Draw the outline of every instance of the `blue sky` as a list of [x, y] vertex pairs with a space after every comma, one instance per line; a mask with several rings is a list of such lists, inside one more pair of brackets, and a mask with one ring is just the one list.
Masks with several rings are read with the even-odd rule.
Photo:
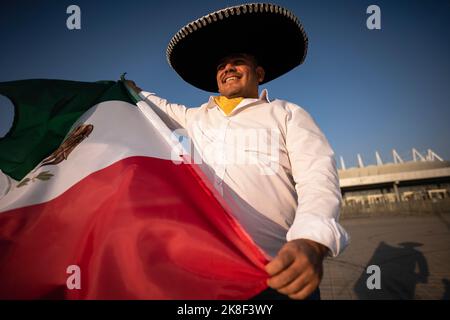
[[[374, 151], [378, 149], [384, 161], [392, 161], [391, 149], [395, 148], [405, 159], [411, 158], [411, 148], [415, 147], [422, 152], [429, 148], [450, 161], [450, 0], [403, 0], [379, 1], [348, 0], [273, 1], [293, 11], [303, 23], [309, 38], [309, 52], [304, 64], [278, 79], [263, 86], [269, 90], [270, 97], [288, 100], [305, 108], [314, 118], [328, 138], [337, 156], [343, 156], [348, 167], [356, 165], [356, 154], [360, 152], [366, 164], [375, 163]], [[116, 80], [124, 72], [145, 90], [154, 92], [170, 101], [197, 107], [208, 99], [209, 94], [192, 87], [179, 78], [166, 62], [165, 51], [170, 39], [183, 25], [211, 11], [241, 3], [237, 1], [31, 1], [18, 1], [0, 3], [0, 81], [5, 81], [34, 78], [49, 78], [85, 81]], [[81, 30], [68, 30], [66, 26], [66, 7], [76, 3], [81, 9]], [[366, 26], [366, 9], [373, 3], [381, 8], [381, 30], [368, 30]], [[0, 99], [0, 136], [7, 132], [12, 119], [12, 112], [6, 101]]]

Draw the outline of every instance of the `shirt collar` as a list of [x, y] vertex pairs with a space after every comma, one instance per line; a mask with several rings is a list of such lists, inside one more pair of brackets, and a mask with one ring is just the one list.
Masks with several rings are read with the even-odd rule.
[[[240, 107], [241, 106], [247, 105], [254, 102], [259, 101], [267, 103], [271, 103], [270, 102], [267, 89], [263, 89], [261, 92], [261, 93], [257, 99], [253, 98], [246, 98], [242, 100], [236, 108]], [[214, 100], [214, 96], [210, 96], [208, 102], [207, 107], [209, 108], [218, 107]]]

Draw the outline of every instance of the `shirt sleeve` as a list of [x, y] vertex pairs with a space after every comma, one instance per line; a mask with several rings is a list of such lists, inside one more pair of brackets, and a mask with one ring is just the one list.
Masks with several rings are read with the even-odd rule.
[[170, 103], [165, 99], [159, 97], [152, 93], [144, 91], [140, 91], [139, 95], [145, 102], [149, 104], [158, 115], [172, 131], [181, 128], [187, 129], [187, 124], [190, 119], [193, 115], [196, 108], [189, 108], [183, 105]]
[[298, 199], [298, 205], [293, 223], [289, 229], [286, 237], [288, 241], [302, 238], [312, 240], [328, 247], [330, 256], [336, 257], [346, 247], [349, 241], [349, 237], [345, 230], [338, 222], [342, 198], [339, 183], [334, 153], [326, 138], [310, 115], [304, 110], [297, 106], [292, 106], [287, 122], [286, 137], [286, 144], [291, 164], [293, 178]]

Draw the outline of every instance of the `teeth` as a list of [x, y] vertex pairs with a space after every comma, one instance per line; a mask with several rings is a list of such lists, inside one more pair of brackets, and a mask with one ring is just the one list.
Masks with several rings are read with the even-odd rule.
[[230, 80], [236, 80], [239, 78], [235, 77], [230, 77], [226, 79], [225, 82], [228, 82]]

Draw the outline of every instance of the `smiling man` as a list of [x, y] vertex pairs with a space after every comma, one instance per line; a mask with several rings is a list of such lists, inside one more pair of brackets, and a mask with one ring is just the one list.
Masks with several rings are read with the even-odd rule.
[[312, 118], [303, 108], [284, 100], [270, 100], [266, 89], [259, 94], [259, 85], [279, 77], [302, 63], [305, 59], [308, 42], [302, 25], [290, 11], [275, 5], [263, 4], [246, 4], [216, 11], [187, 24], [170, 41], [167, 51], [168, 62], [184, 80], [198, 88], [219, 94], [210, 97], [208, 102], [197, 108], [188, 108], [182, 105], [170, 103], [152, 93], [143, 91], [131, 81], [127, 83], [148, 102], [173, 131], [183, 127], [201, 154], [202, 160], [212, 172], [210, 176], [215, 188], [227, 202], [236, 218], [256, 243], [272, 259], [266, 266], [269, 289], [254, 298], [316, 299], [320, 297], [318, 288], [323, 272], [323, 260], [326, 255], [337, 256], [348, 243], [348, 235], [338, 222], [341, 198], [334, 153], [326, 138]]
[[223, 96], [229, 99], [242, 97], [251, 98], [258, 98], [258, 84], [263, 81], [265, 73], [263, 68], [257, 65], [257, 60], [252, 56], [244, 53], [227, 56], [218, 63], [216, 79], [219, 93]]

